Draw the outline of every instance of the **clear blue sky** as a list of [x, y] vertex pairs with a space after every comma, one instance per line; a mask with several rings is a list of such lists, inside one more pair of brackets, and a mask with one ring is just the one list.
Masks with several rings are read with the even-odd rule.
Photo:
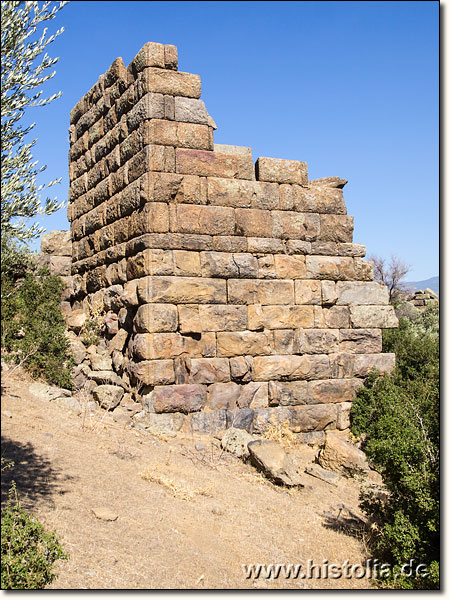
[[[54, 79], [47, 84], [47, 93], [63, 90], [63, 97], [45, 108], [33, 109], [32, 118], [37, 121], [34, 157], [48, 166], [44, 180], [62, 177], [62, 184], [49, 191], [61, 200], [68, 198], [68, 127], [70, 110], [118, 55], [128, 64], [147, 40], [178, 45], [179, 70], [200, 74], [202, 81], [202, 98], [218, 126], [214, 142], [252, 147], [254, 161], [259, 155], [307, 161], [311, 179], [336, 175], [350, 180], [344, 191], [349, 215], [355, 215], [355, 242], [366, 244], [367, 252], [389, 257], [393, 252], [412, 266], [408, 280], [421, 280], [438, 274], [438, 199], [439, 3], [434, 1], [300, 2], [121, 2], [72, 1], [49, 24], [50, 32], [63, 25], [67, 29], [50, 47], [50, 56], [60, 56]], [[41, 221], [47, 229], [68, 229], [65, 209]]]

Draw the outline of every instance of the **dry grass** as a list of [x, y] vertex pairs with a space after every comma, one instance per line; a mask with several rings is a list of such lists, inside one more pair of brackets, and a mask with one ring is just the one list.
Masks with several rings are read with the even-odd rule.
[[[166, 441], [146, 432], [113, 425], [111, 416], [98, 410], [89, 421], [89, 414], [77, 416], [66, 411], [63, 407], [30, 395], [26, 375], [14, 373], [2, 398], [2, 410], [13, 416], [2, 419], [3, 457], [15, 461], [15, 478], [22, 498], [48, 529], [54, 529], [71, 558], [60, 567], [59, 577], [50, 587], [54, 589], [239, 589], [263, 587], [274, 589], [299, 589], [294, 581], [254, 582], [243, 577], [242, 563], [299, 563], [307, 560], [360, 563], [364, 560], [364, 541], [340, 529], [327, 527], [323, 513], [328, 510], [335, 526], [341, 502], [356, 514], [360, 487], [357, 482], [346, 481], [336, 489], [311, 477], [311, 485], [291, 493], [270, 483], [249, 465], [223, 451], [212, 437], [179, 433]], [[318, 580], [308, 581], [308, 587], [322, 589], [359, 589], [371, 587], [367, 580]], [[91, 509], [100, 506], [119, 514], [115, 522], [105, 522], [93, 517]], [[302, 460], [312, 460], [316, 451], [302, 444], [298, 453]], [[280, 426], [267, 433], [279, 441], [287, 441]]]
[[289, 426], [289, 421], [284, 421], [286, 422], [271, 425], [265, 430], [261, 437], [266, 438], [264, 439], [275, 441], [280, 444], [283, 448], [287, 449], [291, 449], [299, 446], [300, 445], [296, 436], [292, 431]]
[[211, 489], [197, 488], [190, 489], [180, 482], [178, 482], [160, 473], [158, 465], [152, 465], [154, 466], [149, 466], [139, 475], [142, 479], [156, 483], [164, 487], [175, 497], [187, 501], [192, 501], [197, 496], [213, 497]]

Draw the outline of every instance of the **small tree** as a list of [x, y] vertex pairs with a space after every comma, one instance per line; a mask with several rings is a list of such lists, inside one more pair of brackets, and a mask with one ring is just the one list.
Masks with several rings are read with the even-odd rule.
[[367, 259], [372, 262], [374, 266], [374, 279], [383, 283], [388, 289], [390, 302], [395, 301], [401, 293], [405, 291], [406, 287], [402, 281], [410, 269], [410, 266], [393, 254], [388, 265], [385, 259], [372, 254]]
[[33, 161], [31, 151], [37, 140], [26, 143], [26, 137], [34, 127], [34, 123], [29, 126], [22, 126], [20, 122], [28, 107], [46, 105], [60, 96], [61, 92], [42, 99], [42, 90], [37, 89], [54, 76], [55, 72], [47, 72], [59, 60], [50, 58], [46, 52], [46, 47], [61, 34], [64, 28], [59, 29], [55, 34], [47, 38], [47, 27], [38, 36], [33, 38], [41, 24], [54, 18], [56, 14], [67, 2], [58, 2], [52, 7], [52, 2], [40, 3], [36, 2], [2, 1], [1, 6], [1, 226], [2, 272], [22, 243], [41, 235], [44, 230], [37, 224], [27, 225], [26, 220], [40, 214], [50, 215], [64, 205], [48, 198], [42, 207], [40, 201], [40, 191], [59, 182], [57, 179], [45, 185], [37, 185], [36, 178], [46, 167], [37, 168], [37, 161]]

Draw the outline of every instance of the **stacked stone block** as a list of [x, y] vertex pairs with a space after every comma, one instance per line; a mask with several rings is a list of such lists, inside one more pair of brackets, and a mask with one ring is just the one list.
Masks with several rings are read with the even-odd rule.
[[200, 76], [178, 72], [176, 47], [146, 43], [127, 69], [119, 58], [71, 111], [70, 189], [68, 214], [73, 238], [72, 264], [74, 308], [85, 308], [100, 300], [122, 329], [120, 348], [109, 341], [126, 358], [116, 361], [118, 375], [127, 378], [152, 419], [208, 432], [234, 425], [259, 430], [269, 422], [287, 422], [297, 431], [347, 427], [350, 402], [372, 367], [385, 372], [394, 365], [394, 354], [381, 354], [381, 328], [397, 326], [386, 288], [373, 281], [372, 265], [364, 261], [365, 247], [353, 243], [353, 218], [347, 215], [342, 189], [346, 181], [331, 177], [309, 182], [306, 162], [260, 157], [254, 166], [250, 149], [213, 144], [214, 123], [200, 98]]

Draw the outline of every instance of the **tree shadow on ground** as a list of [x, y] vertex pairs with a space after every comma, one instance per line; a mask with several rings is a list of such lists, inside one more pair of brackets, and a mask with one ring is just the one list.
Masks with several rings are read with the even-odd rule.
[[338, 510], [336, 515], [325, 511], [321, 516], [324, 517], [323, 527], [343, 534], [352, 537], [360, 538], [367, 529], [367, 523], [359, 517], [347, 509], [343, 508]]
[[1, 450], [2, 462], [13, 463], [11, 467], [2, 469], [1, 478], [1, 501], [2, 505], [7, 501], [12, 482], [15, 482], [19, 500], [24, 508], [29, 509], [36, 503], [43, 500], [52, 503], [51, 496], [56, 492], [60, 494], [65, 493], [63, 483], [72, 477], [64, 476], [54, 468], [48, 459], [36, 453], [31, 443], [23, 443], [1, 436]]

